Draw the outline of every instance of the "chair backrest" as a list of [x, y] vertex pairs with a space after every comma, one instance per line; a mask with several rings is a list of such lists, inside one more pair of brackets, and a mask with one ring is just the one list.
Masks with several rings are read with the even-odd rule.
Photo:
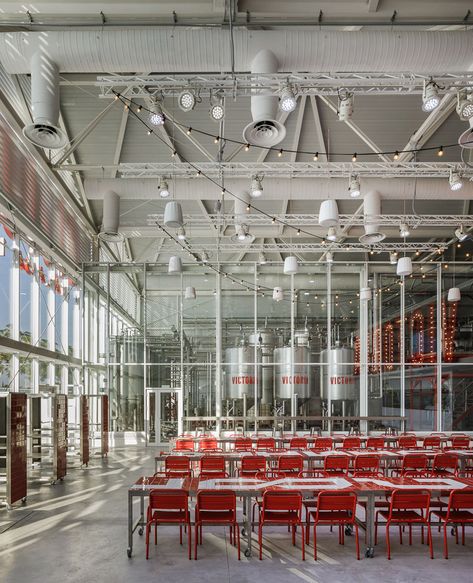
[[237, 437], [235, 440], [234, 447], [235, 451], [251, 451], [252, 449], [252, 439], [248, 437]]
[[182, 438], [176, 440], [174, 449], [177, 451], [194, 451], [194, 441], [191, 439]]
[[303, 460], [302, 456], [298, 455], [288, 455], [286, 456], [280, 456], [278, 462], [278, 471], [282, 471], [295, 472], [299, 473], [303, 468]]
[[400, 448], [402, 449], [417, 448], [417, 440], [416, 436], [412, 435], [403, 435], [398, 438], [399, 449]]
[[430, 492], [421, 489], [417, 490], [406, 490], [398, 489], [393, 491], [390, 504], [390, 515], [392, 515], [393, 511], [402, 510], [416, 510], [421, 511], [423, 517], [427, 516], [430, 503]]
[[236, 512], [236, 493], [230, 490], [220, 491], [203, 489], [197, 492], [197, 506], [198, 510], [215, 511], [231, 511]]
[[165, 472], [190, 472], [190, 458], [187, 456], [174, 456], [170, 455], [165, 458]]
[[379, 474], [380, 460], [379, 456], [371, 455], [360, 455], [355, 458], [354, 467], [354, 477], [375, 477]]
[[343, 450], [344, 449], [357, 449], [361, 448], [361, 441], [360, 437], [352, 436], [344, 438], [342, 445]]
[[171, 489], [167, 490], [163, 489], [151, 489], [149, 496], [149, 508], [153, 509], [174, 510], [188, 510], [188, 493], [181, 489]]
[[290, 449], [306, 449], [308, 444], [307, 439], [304, 437], [293, 437], [290, 441], [289, 445]]
[[299, 512], [300, 514], [302, 503], [302, 496], [300, 491], [294, 490], [266, 490], [263, 494], [263, 499], [262, 512], [264, 517], [264, 511], [277, 511], [281, 512], [285, 511], [290, 512]]
[[432, 466], [432, 473], [435, 474], [435, 472], [443, 472], [447, 470], [453, 470], [452, 474], [457, 470], [458, 464], [458, 457], [454, 454], [448, 453], [439, 453], [435, 455]]
[[350, 457], [343, 455], [327, 455], [324, 461], [324, 471], [328, 472], [341, 473], [346, 473], [348, 472]]
[[381, 436], [377, 437], [373, 436], [368, 438], [366, 443], [366, 447], [372, 449], [383, 449], [385, 446], [385, 442], [384, 437]]
[[451, 439], [452, 447], [456, 449], [466, 449], [469, 447], [470, 437], [466, 435], [457, 435], [453, 436], [452, 434]]
[[401, 475], [422, 475], [428, 467], [428, 457], [424, 454], [406, 454], [403, 458], [401, 468]]
[[351, 511], [355, 516], [356, 510], [357, 498], [356, 493], [348, 492], [321, 491], [317, 498], [317, 511]]
[[450, 493], [448, 509], [448, 513], [451, 510], [469, 510], [473, 509], [473, 488], [466, 488], [461, 490], [454, 490]]
[[322, 450], [331, 450], [333, 447], [333, 439], [330, 437], [317, 437], [315, 440], [314, 444], [313, 449]]
[[430, 448], [440, 448], [441, 444], [441, 440], [440, 436], [436, 436], [430, 435], [432, 436], [427, 436], [425, 437], [423, 442], [423, 446], [425, 449]]
[[260, 480], [273, 480], [282, 479], [286, 478], [286, 473], [278, 470], [270, 470], [272, 469], [264, 471], [260, 471], [256, 473], [255, 477]]
[[257, 440], [256, 445], [256, 449], [275, 449], [275, 439], [271, 437], [258, 437]]
[[212, 437], [206, 437], [199, 440], [199, 449], [200, 451], [205, 450], [218, 449], [218, 444], [216, 438]]
[[266, 470], [266, 458], [262, 456], [253, 455], [250, 455], [242, 457], [241, 462], [241, 473], [254, 473], [264, 471]]
[[208, 455], [210, 456], [205, 456], [201, 458], [200, 463], [200, 472], [225, 472], [225, 460], [223, 456]]

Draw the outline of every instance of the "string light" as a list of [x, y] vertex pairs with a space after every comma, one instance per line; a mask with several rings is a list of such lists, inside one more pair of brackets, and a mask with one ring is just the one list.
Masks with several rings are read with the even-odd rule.
[[280, 149], [278, 153], [278, 157], [281, 157], [283, 153], [283, 149]]
[[319, 158], [319, 154], [320, 153], [316, 152], [313, 157], [313, 161], [316, 162], [317, 162]]
[[356, 162], [357, 160], [357, 153], [355, 152], [352, 157], [352, 162]]
[[246, 143], [244, 149], [247, 153], [248, 152], [250, 148], [250, 144]]
[[192, 127], [189, 127], [187, 131], [187, 135], [190, 135], [192, 131]]
[[399, 160], [399, 152], [397, 151], [395, 151], [393, 158], [395, 161]]
[[301, 232], [301, 230], [299, 229], [297, 229], [297, 236], [300, 236]]
[[437, 155], [440, 157], [442, 157], [444, 154], [443, 146], [439, 146], [441, 147], [438, 150]]

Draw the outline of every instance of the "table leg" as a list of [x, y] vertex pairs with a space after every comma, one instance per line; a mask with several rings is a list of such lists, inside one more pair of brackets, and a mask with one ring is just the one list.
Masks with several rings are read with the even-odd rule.
[[365, 552], [365, 556], [368, 558], [372, 558], [374, 555], [374, 537], [375, 515], [375, 495], [372, 493], [367, 493], [366, 512], [366, 530], [367, 544]]
[[139, 535], [142, 536], [144, 532], [144, 526], [143, 528], [144, 522], [144, 501], [145, 497], [144, 492], [140, 497], [140, 527], [138, 531]]
[[155, 474], [158, 470], [158, 461], [155, 457]]
[[128, 541], [127, 555], [130, 559], [132, 555], [133, 541], [133, 498], [130, 490], [128, 493]]
[[251, 510], [253, 505], [251, 504], [252, 500], [251, 495], [244, 497], [244, 504], [246, 509], [245, 526], [246, 533], [247, 539], [247, 547], [244, 553], [245, 557], [250, 557], [252, 552], [252, 529], [251, 518], [252, 514]]

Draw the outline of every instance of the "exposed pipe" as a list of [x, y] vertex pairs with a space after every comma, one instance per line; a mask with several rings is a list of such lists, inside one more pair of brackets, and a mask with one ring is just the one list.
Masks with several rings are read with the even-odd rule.
[[102, 240], [110, 242], [116, 242], [121, 240], [122, 236], [119, 232], [120, 202], [120, 198], [114, 191], [110, 190], [104, 194], [103, 205], [103, 214], [101, 231], [100, 231], [99, 236]]
[[370, 244], [378, 243], [384, 239], [386, 235], [379, 231], [379, 218], [381, 214], [381, 198], [379, 192], [375, 191], [369, 191], [364, 198], [364, 225], [365, 233], [359, 237], [360, 242]]

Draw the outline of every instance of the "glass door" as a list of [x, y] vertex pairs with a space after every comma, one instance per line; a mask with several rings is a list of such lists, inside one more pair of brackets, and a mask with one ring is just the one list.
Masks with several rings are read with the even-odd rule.
[[182, 420], [183, 416], [182, 393], [181, 388], [147, 388], [146, 391], [145, 431], [146, 445], [151, 445], [160, 446], [167, 445], [173, 439], [182, 433]]

